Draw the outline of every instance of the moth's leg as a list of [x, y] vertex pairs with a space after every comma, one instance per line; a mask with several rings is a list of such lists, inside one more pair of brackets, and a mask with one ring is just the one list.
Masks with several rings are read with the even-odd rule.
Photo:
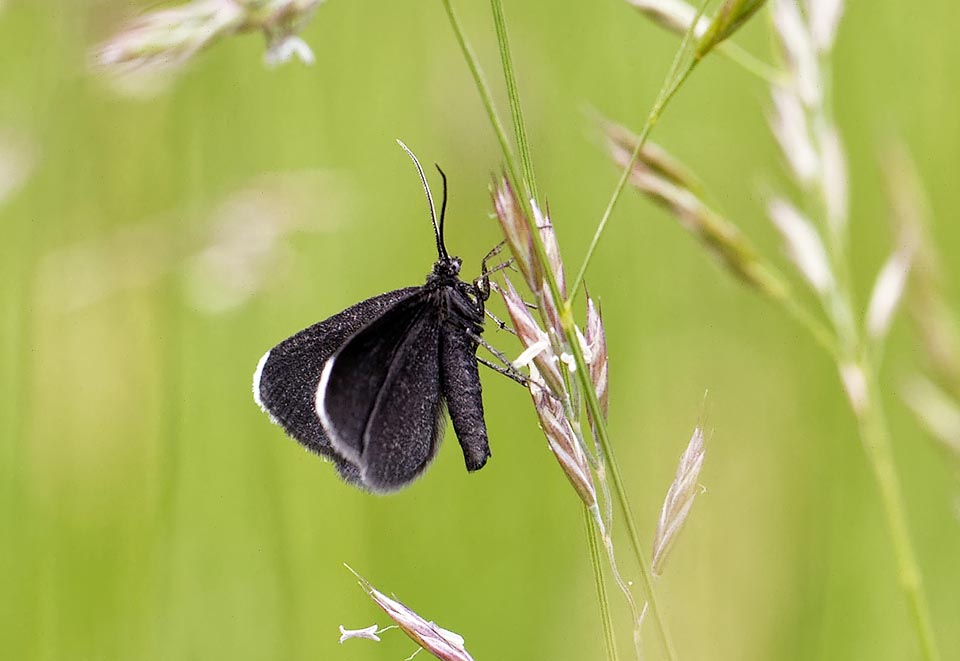
[[487, 254], [481, 261], [481, 273], [485, 274], [488, 272], [486, 267], [486, 263], [501, 252], [502, 252], [506, 242], [503, 240], [497, 244], [494, 248], [490, 250]]
[[485, 364], [489, 367], [493, 367], [497, 371], [505, 374], [525, 387], [530, 383], [530, 379], [516, 368], [513, 364], [504, 354], [471, 330], [466, 328], [467, 335], [479, 345], [486, 349], [502, 363], [503, 367], [496, 366], [478, 357], [478, 361]]
[[497, 326], [499, 330], [503, 330], [508, 332], [514, 335], [517, 335], [516, 331], [515, 331], [502, 320], [500, 319], [490, 311], [485, 309], [486, 314]]
[[511, 371], [505, 368], [495, 364], [481, 357], [477, 357], [478, 364], [479, 363], [486, 366], [496, 372], [511, 379], [524, 387], [529, 387], [530, 379], [517, 371]]
[[487, 262], [501, 253], [505, 245], [505, 241], [501, 241], [482, 258], [481, 263], [481, 276], [474, 281], [474, 291], [482, 309], [482, 303], [489, 299], [490, 291], [490, 274], [494, 273], [511, 265], [513, 261], [512, 259], [491, 269], [487, 267]]

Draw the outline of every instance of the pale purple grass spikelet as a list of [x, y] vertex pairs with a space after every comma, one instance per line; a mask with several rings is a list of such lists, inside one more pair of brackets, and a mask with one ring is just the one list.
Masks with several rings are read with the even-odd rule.
[[659, 516], [652, 554], [652, 569], [655, 574], [660, 574], [669, 551], [687, 520], [695, 498], [701, 489], [698, 481], [705, 457], [705, 439], [703, 429], [698, 426], [695, 430], [687, 447], [680, 460], [675, 477], [669, 488]]
[[[461, 635], [438, 626], [433, 621], [428, 621], [400, 602], [387, 596], [371, 585], [368, 581], [351, 569], [347, 567], [357, 578], [360, 585], [376, 604], [395, 622], [397, 626], [422, 648], [441, 661], [474, 661], [465, 648], [465, 641]], [[366, 633], [370, 628], [358, 630]], [[372, 638], [368, 634], [362, 637]]]

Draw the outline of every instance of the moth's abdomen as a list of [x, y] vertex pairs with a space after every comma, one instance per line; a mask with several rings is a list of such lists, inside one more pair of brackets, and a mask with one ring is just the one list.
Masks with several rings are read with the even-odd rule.
[[454, 429], [463, 452], [466, 466], [470, 472], [482, 468], [491, 454], [489, 447], [484, 417], [478, 366], [476, 355], [477, 344], [467, 333], [464, 328], [451, 322], [443, 327], [440, 346], [441, 388]]

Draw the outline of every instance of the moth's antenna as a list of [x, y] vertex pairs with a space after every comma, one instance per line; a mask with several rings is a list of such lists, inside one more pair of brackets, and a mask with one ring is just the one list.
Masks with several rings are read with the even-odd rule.
[[447, 204], [448, 194], [447, 178], [444, 172], [436, 162], [435, 166], [442, 178], [443, 186], [443, 193], [439, 224], [439, 243], [442, 248], [442, 252], [444, 256], [447, 256], [447, 252], [445, 246], [444, 228], [445, 212]]
[[[442, 225], [438, 224], [432, 194], [423, 170], [418, 160], [411, 150], [398, 138], [397, 143], [410, 157], [413, 161], [416, 167], [422, 183], [428, 201], [431, 218], [434, 227], [439, 257], [442, 259], [449, 259], [442, 238]], [[446, 192], [446, 185], [444, 189]]]

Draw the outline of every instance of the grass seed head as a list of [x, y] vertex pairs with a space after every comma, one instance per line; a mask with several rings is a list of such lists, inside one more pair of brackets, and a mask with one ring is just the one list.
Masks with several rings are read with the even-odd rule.
[[586, 353], [589, 357], [590, 376], [604, 417], [608, 415], [609, 399], [608, 355], [604, 326], [600, 309], [593, 299], [588, 296], [586, 313], [587, 321], [585, 339], [588, 349]]
[[803, 276], [818, 293], [825, 294], [833, 288], [835, 280], [820, 236], [811, 222], [792, 205], [784, 200], [777, 197], [770, 204], [768, 210], [770, 218], [783, 237], [789, 256]]
[[297, 56], [306, 63], [313, 63], [313, 55], [308, 46], [296, 36], [323, 0], [194, 0], [174, 8], [149, 12], [131, 21], [119, 32], [95, 49], [93, 63], [121, 92], [141, 96], [151, 95], [159, 91], [200, 52], [226, 37], [243, 32], [261, 31], [267, 40], [265, 59], [268, 65], [275, 65]]
[[700, 490], [699, 477], [705, 459], [705, 442], [704, 433], [701, 427], [696, 427], [688, 445], [680, 460], [675, 477], [669, 488], [660, 513], [653, 546], [652, 569], [655, 574], [660, 574], [667, 556], [688, 517], [696, 496]]
[[769, 120], [771, 129], [780, 147], [782, 153], [795, 177], [803, 187], [809, 187], [816, 179], [820, 173], [820, 156], [811, 138], [811, 134], [803, 105], [797, 93], [791, 87], [775, 86], [771, 90], [773, 105], [773, 113]]
[[532, 378], [531, 392], [538, 417], [549, 447], [580, 498], [588, 508], [597, 506], [596, 489], [588, 461], [566, 416], [562, 402], [535, 384], [540, 380], [537, 372], [534, 367], [531, 371]]
[[365, 579], [348, 567], [354, 573], [363, 589], [371, 598], [397, 625], [405, 633], [418, 645], [442, 661], [474, 661], [465, 648], [463, 636], [439, 627], [431, 621], [426, 620], [400, 602], [390, 598], [376, 589]]
[[792, 85], [808, 108], [815, 108], [822, 102], [823, 88], [818, 57], [809, 28], [796, 0], [774, 0], [773, 15], [773, 22], [779, 41], [782, 53], [792, 80]]
[[495, 287], [501, 293], [514, 329], [525, 348], [524, 354], [530, 353], [523, 362], [531, 362], [535, 365], [552, 392], [558, 395], [564, 392], [563, 380], [558, 368], [558, 359], [553, 351], [549, 336], [540, 326], [530, 313], [526, 305], [510, 280], [504, 277], [505, 285]]
[[537, 291], [537, 286], [535, 258], [532, 239], [524, 211], [509, 182], [506, 177], [502, 177], [491, 189], [492, 198], [495, 212], [503, 234], [518, 267], [525, 280], [532, 291]]
[[[740, 280], [765, 295], [775, 299], [784, 297], [787, 292], [786, 286], [771, 267], [761, 259], [745, 237], [736, 226], [712, 210], [692, 191], [683, 185], [688, 177], [667, 176], [652, 168], [643, 160], [638, 158], [631, 166], [630, 183], [639, 191], [672, 213], [684, 228], [696, 236], [707, 249], [718, 258], [723, 265]], [[608, 141], [609, 152], [614, 162], [621, 168], [627, 167], [638, 139], [619, 127]], [[678, 163], [678, 168], [670, 167], [669, 172], [686, 171], [679, 163], [664, 151], [657, 163], [667, 162]]]
[[911, 274], [908, 300], [912, 318], [920, 337], [920, 345], [925, 355], [926, 367], [931, 377], [950, 392], [960, 401], [960, 325], [944, 291], [942, 269], [929, 233], [931, 213], [919, 174], [905, 146], [897, 144], [887, 150], [883, 161], [884, 173], [895, 225], [902, 236], [913, 236], [916, 243], [916, 253]]
[[[668, 30], [682, 36], [686, 34], [697, 13], [697, 9], [683, 0], [627, 0], [627, 2], [647, 17]], [[710, 24], [710, 19], [702, 15], [696, 27], [695, 36], [700, 37], [705, 34]]]
[[882, 268], [877, 277], [867, 310], [866, 321], [867, 332], [873, 340], [880, 341], [884, 339], [888, 331], [894, 315], [900, 303], [914, 258], [915, 249], [912, 242], [904, 241], [894, 252]]
[[738, 30], [765, 4], [766, 0], [725, 0], [717, 12], [706, 32], [698, 40], [696, 46], [696, 57], [701, 58], [711, 51], [716, 46], [731, 36]]
[[844, 0], [806, 0], [806, 11], [809, 19], [811, 34], [819, 51], [824, 52], [831, 50], [834, 44], [839, 23], [844, 11]]

